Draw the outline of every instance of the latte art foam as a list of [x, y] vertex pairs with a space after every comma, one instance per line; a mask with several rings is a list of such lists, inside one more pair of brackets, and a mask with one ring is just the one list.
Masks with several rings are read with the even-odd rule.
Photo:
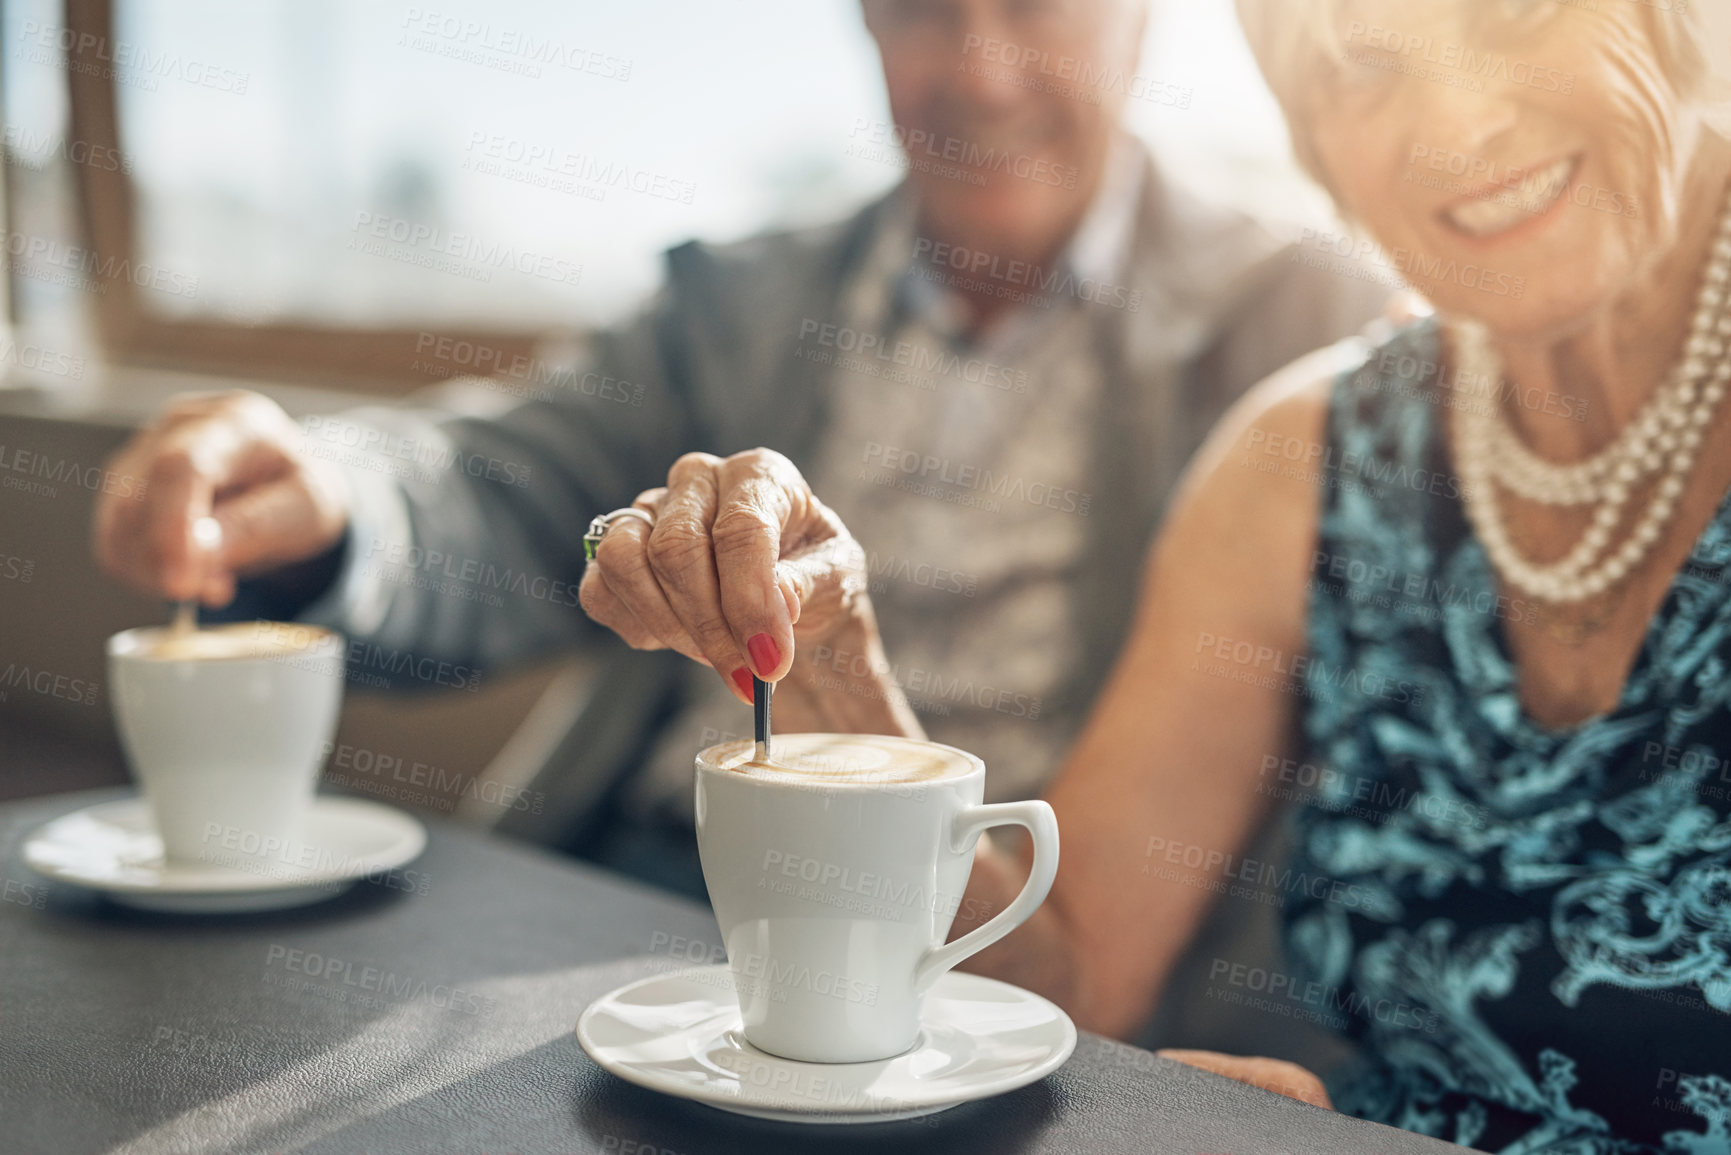
[[139, 632], [132, 654], [137, 657], [162, 660], [225, 660], [293, 657], [304, 654], [326, 642], [332, 635], [316, 627], [245, 622], [181, 631], [169, 628]]
[[963, 777], [975, 770], [977, 762], [957, 749], [937, 744], [883, 735], [854, 734], [776, 734], [772, 744], [772, 759], [768, 762], [757, 761], [754, 741], [740, 740], [712, 748], [706, 761], [717, 768], [767, 780], [796, 780], [807, 783], [888, 784], [922, 783]]

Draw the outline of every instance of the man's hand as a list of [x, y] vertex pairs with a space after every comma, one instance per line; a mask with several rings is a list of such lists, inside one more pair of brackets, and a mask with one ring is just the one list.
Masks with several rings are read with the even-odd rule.
[[686, 454], [673, 465], [665, 487], [644, 491], [633, 504], [653, 518], [653, 529], [634, 518], [619, 518], [609, 526], [580, 585], [580, 603], [589, 615], [637, 649], [671, 648], [716, 670], [743, 702], [752, 701], [751, 673], [767, 681], [781, 680], [793, 667], [795, 644], [826, 640], [843, 626], [869, 620], [863, 552], [837, 516], [815, 497], [796, 468], [780, 453], [758, 448], [723, 459], [704, 453]]
[[[232, 601], [237, 578], [316, 556], [339, 541], [348, 520], [349, 494], [339, 470], [304, 454], [301, 429], [277, 404], [258, 394], [238, 391], [181, 396], [116, 454], [107, 468], [146, 481], [143, 498], [102, 495], [95, 509], [93, 544], [98, 563], [111, 575], [141, 591], [172, 600], [196, 599], [215, 607]], [[213, 517], [220, 534], [199, 533], [200, 521]]]
[[1333, 1109], [1322, 1081], [1316, 1075], [1294, 1063], [1269, 1058], [1232, 1056], [1208, 1051], [1166, 1049], [1156, 1052], [1159, 1056], [1180, 1062], [1326, 1109]]

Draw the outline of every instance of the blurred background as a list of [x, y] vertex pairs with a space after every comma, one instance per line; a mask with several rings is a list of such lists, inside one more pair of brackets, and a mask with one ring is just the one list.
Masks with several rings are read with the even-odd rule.
[[[465, 338], [500, 355], [529, 351], [554, 368], [580, 353], [586, 331], [625, 315], [657, 285], [662, 249], [693, 236], [717, 241], [840, 217], [901, 179], [900, 157], [866, 145], [864, 128], [889, 117], [880, 73], [855, 0], [643, 0], [618, 6], [530, 0], [438, 1], [437, 7], [344, 0], [6, 0], [0, 8], [0, 108], [4, 121], [5, 312], [0, 342], [0, 466], [18, 484], [0, 488], [0, 674], [0, 797], [124, 781], [103, 685], [102, 638], [115, 630], [163, 618], [166, 608], [125, 594], [96, 574], [86, 542], [100, 464], [133, 425], [177, 391], [242, 385], [269, 393], [296, 414], [341, 408], [380, 395], [485, 410], [510, 398], [443, 384], [464, 365], [415, 355], [435, 335]], [[1229, 0], [1157, 0], [1128, 122], [1216, 197], [1289, 215], [1321, 202], [1292, 166], [1282, 123], [1240, 36]], [[582, 669], [557, 665], [497, 679], [481, 693], [388, 699], [351, 687], [341, 741], [504, 781], [520, 780], [581, 700]], [[52, 692], [40, 673], [97, 690], [83, 697]]]
[[[66, 13], [58, 0], [8, 0], [4, 10], [6, 141], [21, 227], [70, 225], [71, 165], [122, 165], [129, 184], [135, 259], [196, 279], [196, 293], [163, 292], [151, 303], [167, 319], [244, 324], [289, 323], [364, 328], [409, 325], [482, 325], [520, 331], [614, 321], [655, 284], [659, 251], [690, 236], [724, 240], [779, 226], [833, 219], [899, 180], [899, 164], [859, 147], [858, 125], [887, 117], [881, 78], [855, 0], [761, 0], [724, 6], [690, 0], [575, 5], [525, 0], [421, 6], [341, 0], [260, 0], [240, 6], [208, 0], [116, 0], [100, 6], [109, 38], [133, 53], [112, 71], [120, 157], [68, 158], [59, 145], [80, 117], [62, 44]], [[1148, 95], [1131, 101], [1130, 124], [1203, 172], [1223, 195], [1279, 202], [1293, 183], [1278, 115], [1242, 42], [1228, 0], [1159, 3], [1143, 57]], [[400, 220], [569, 265], [573, 275], [525, 274], [511, 268], [431, 269], [354, 247], [356, 218]], [[65, 294], [26, 284], [20, 304], [32, 313], [76, 306]], [[456, 32], [471, 21], [488, 29], [478, 37]]]

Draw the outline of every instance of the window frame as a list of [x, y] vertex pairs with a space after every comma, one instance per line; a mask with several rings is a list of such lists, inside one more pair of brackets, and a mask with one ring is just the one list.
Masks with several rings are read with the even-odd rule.
[[[121, 272], [136, 260], [136, 198], [129, 173], [93, 165], [75, 165], [79, 225], [96, 270], [111, 270], [109, 274], [91, 273], [105, 288], [91, 300], [94, 328], [105, 355], [116, 364], [316, 384], [362, 392], [399, 395], [444, 379], [414, 367], [429, 335], [474, 343], [497, 352], [502, 363], [533, 356], [547, 334], [539, 331], [441, 325], [357, 328], [275, 322], [252, 325], [214, 320], [181, 320], [154, 313], [135, 284]], [[120, 149], [118, 97], [111, 72], [98, 57], [98, 46], [112, 41], [113, 0], [65, 0], [63, 14], [74, 47], [68, 50], [69, 117], [71, 137], [99, 148]]]

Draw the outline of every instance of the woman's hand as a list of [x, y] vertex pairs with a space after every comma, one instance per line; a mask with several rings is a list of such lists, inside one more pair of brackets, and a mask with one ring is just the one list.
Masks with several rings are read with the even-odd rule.
[[1209, 1051], [1166, 1049], [1155, 1052], [1161, 1056], [1326, 1109], [1333, 1109], [1322, 1081], [1310, 1071], [1294, 1063], [1269, 1058], [1232, 1056]]
[[796, 646], [825, 642], [850, 629], [874, 639], [863, 551], [838, 517], [818, 500], [792, 462], [773, 450], [755, 449], [723, 459], [707, 453], [688, 453], [672, 465], [665, 487], [644, 491], [632, 504], [652, 517], [653, 528], [632, 517], [611, 522], [580, 585], [580, 603], [589, 615], [637, 649], [670, 648], [714, 668], [743, 702], [752, 701], [752, 673], [767, 681], [780, 681], [792, 672]]

